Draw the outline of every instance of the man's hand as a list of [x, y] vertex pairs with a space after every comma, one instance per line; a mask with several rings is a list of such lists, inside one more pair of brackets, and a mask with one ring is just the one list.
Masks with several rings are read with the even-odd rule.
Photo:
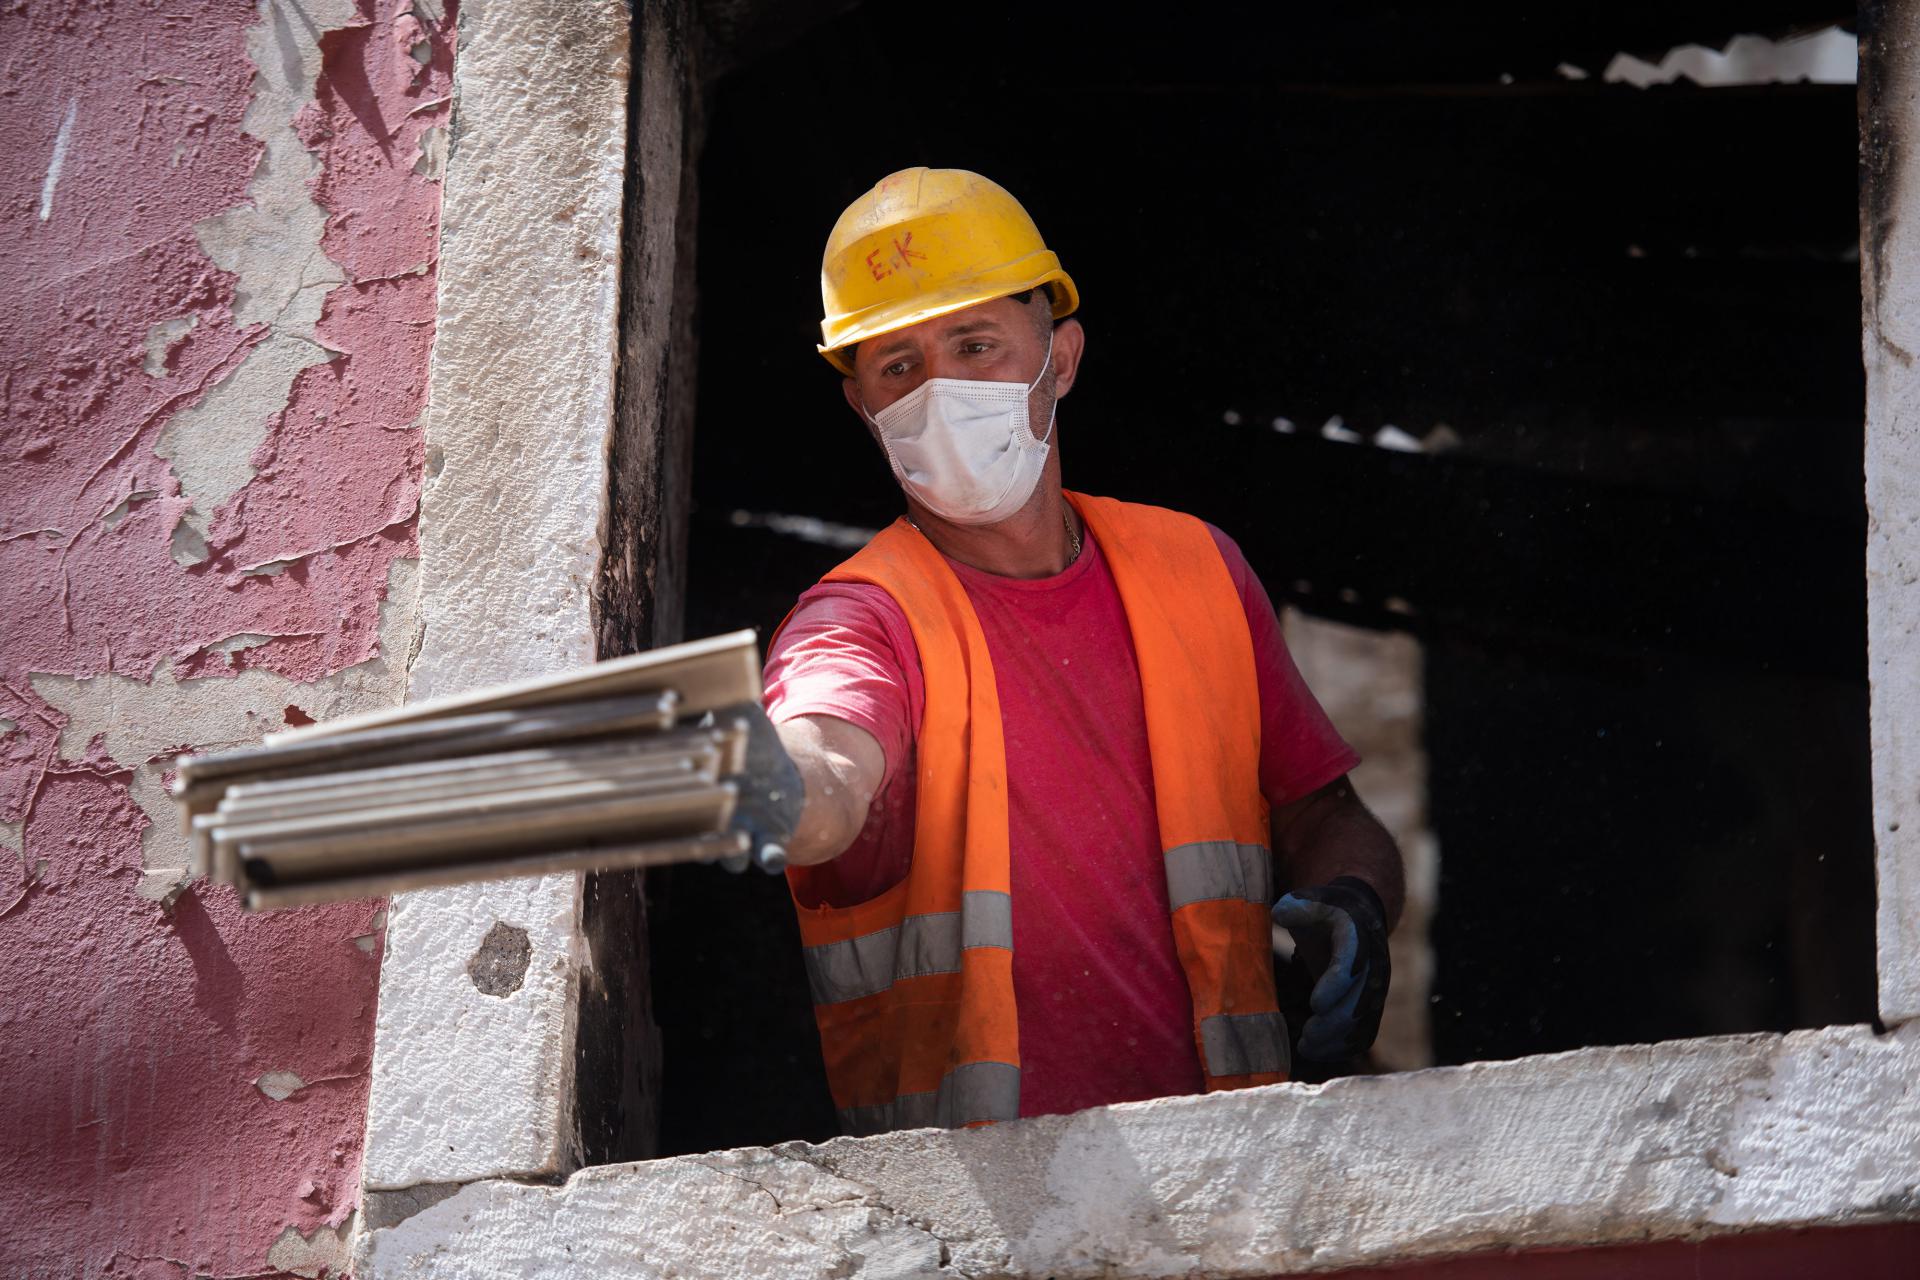
[[1282, 897], [1272, 910], [1275, 922], [1294, 933], [1299, 947], [1294, 962], [1316, 978], [1298, 1048], [1299, 1058], [1325, 1064], [1342, 1063], [1366, 1051], [1376, 1036], [1389, 982], [1387, 935], [1398, 916], [1404, 895], [1402, 860], [1389, 833], [1365, 807], [1344, 776], [1272, 812], [1274, 844], [1281, 884], [1304, 886]]
[[1272, 908], [1273, 921], [1294, 934], [1299, 947], [1295, 958], [1316, 965], [1324, 961], [1310, 998], [1311, 1013], [1298, 1040], [1299, 1057], [1322, 1063], [1340, 1063], [1359, 1056], [1372, 1044], [1377, 1034], [1390, 980], [1387, 920], [1380, 898], [1368, 884], [1355, 877], [1341, 876], [1327, 884], [1297, 889], [1283, 896]]
[[736, 874], [753, 865], [770, 874], [781, 872], [788, 860], [787, 849], [803, 811], [805, 789], [801, 774], [758, 701], [722, 709], [713, 717], [716, 722], [746, 722], [749, 738], [731, 826], [747, 836], [747, 852], [720, 859], [720, 865]]

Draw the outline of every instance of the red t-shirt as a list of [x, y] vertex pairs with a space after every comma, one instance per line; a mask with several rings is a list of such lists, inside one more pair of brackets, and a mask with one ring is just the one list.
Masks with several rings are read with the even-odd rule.
[[[1090, 534], [1077, 561], [1058, 575], [1034, 581], [1001, 577], [948, 560], [977, 613], [990, 653], [1000, 701], [1008, 772], [1014, 979], [1022, 1064], [1021, 1115], [1028, 1116], [1202, 1090], [1203, 1076], [1192, 1033], [1190, 996], [1172, 936], [1137, 660], [1112, 572]], [[926, 697], [915, 644], [905, 616], [884, 589], [863, 583], [830, 583], [806, 591], [767, 658], [765, 703], [775, 723], [803, 715], [835, 716], [871, 732], [886, 753], [886, 775], [861, 834], [839, 859], [802, 872], [796, 887], [806, 905], [848, 906], [871, 899], [905, 878], [911, 862], [916, 782], [913, 748]], [[1263, 792], [1274, 806], [1292, 801], [1348, 772], [1360, 759], [1333, 727], [1294, 667], [1266, 593], [1231, 538], [1209, 526], [1238, 590], [1253, 640], [1261, 700]]]

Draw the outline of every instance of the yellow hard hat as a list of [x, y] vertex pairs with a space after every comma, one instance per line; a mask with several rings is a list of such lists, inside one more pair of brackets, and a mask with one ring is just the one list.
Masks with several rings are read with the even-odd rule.
[[985, 177], [965, 170], [916, 167], [890, 174], [843, 212], [830, 234], [821, 265], [823, 309], [821, 355], [849, 377], [854, 370], [843, 350], [865, 340], [991, 299], [1047, 286], [1056, 320], [1073, 312], [1078, 306], [1077, 290], [1023, 207], [1012, 195]]

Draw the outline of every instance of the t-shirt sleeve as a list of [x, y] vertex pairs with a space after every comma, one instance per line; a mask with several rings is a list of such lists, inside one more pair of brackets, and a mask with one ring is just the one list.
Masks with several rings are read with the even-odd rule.
[[803, 594], [770, 649], [764, 671], [764, 706], [775, 724], [806, 715], [829, 715], [864, 729], [878, 741], [885, 755], [887, 779], [907, 756], [912, 743], [915, 718], [908, 660], [917, 661], [905, 617], [883, 588], [864, 583], [821, 583]]
[[1288, 650], [1271, 600], [1235, 542], [1211, 524], [1207, 525], [1238, 589], [1252, 639], [1261, 703], [1262, 734], [1260, 775], [1262, 792], [1275, 807], [1294, 801], [1347, 773], [1361, 762], [1358, 753], [1342, 738], [1300, 674]]
[[789, 883], [802, 906], [851, 906], [874, 898], [905, 878], [911, 865], [915, 790], [913, 743], [925, 699], [917, 652], [906, 617], [884, 589], [865, 583], [822, 583], [804, 593], [770, 648], [764, 674], [764, 705], [775, 724], [807, 714], [836, 717], [870, 732], [882, 747], [887, 769], [861, 832], [841, 855], [825, 863], [789, 869]]

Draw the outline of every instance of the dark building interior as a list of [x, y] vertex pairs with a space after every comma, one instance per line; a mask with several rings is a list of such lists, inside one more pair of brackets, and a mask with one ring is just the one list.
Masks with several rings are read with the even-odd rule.
[[[1440, 1064], [1719, 1033], [1867, 1022], [1874, 1016], [1872, 839], [1869, 818], [1855, 98], [1850, 84], [1633, 87], [1601, 76], [1618, 51], [1656, 62], [1673, 46], [1852, 25], [1853, 11], [1819, 4], [1204, 6], [979, 3], [957, 12], [868, 0], [737, 59], [708, 86], [698, 192], [699, 370], [686, 633], [776, 626], [797, 595], [848, 552], [767, 527], [769, 513], [873, 529], [902, 509], [888, 470], [816, 353], [820, 248], [838, 211], [887, 172], [918, 163], [983, 171], [1022, 199], [1080, 287], [1090, 350], [1057, 429], [1069, 486], [1202, 514], [1238, 540], [1279, 604], [1363, 627], [1410, 630], [1423, 644], [1430, 819], [1441, 849], [1431, 1027]], [[789, 904], [779, 879], [684, 866], [649, 876], [653, 1011], [663, 1037], [662, 1154], [834, 1134]]]

